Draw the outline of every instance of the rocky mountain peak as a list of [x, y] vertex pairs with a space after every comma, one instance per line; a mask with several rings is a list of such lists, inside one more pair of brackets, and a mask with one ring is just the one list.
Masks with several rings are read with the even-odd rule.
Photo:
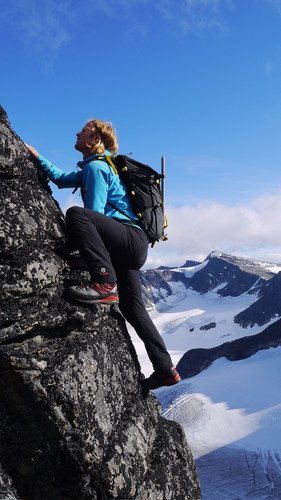
[[161, 418], [159, 405], [153, 394], [143, 394], [139, 381], [140, 369], [134, 348], [126, 329], [125, 323], [116, 306], [78, 305], [65, 297], [64, 290], [67, 285], [86, 279], [82, 271], [71, 271], [68, 262], [69, 255], [63, 215], [58, 205], [54, 200], [44, 175], [38, 172], [22, 141], [11, 128], [5, 111], [0, 106], [0, 190], [1, 206], [0, 261], [1, 299], [0, 324], [0, 481], [3, 498], [23, 500], [67, 500], [120, 498], [125, 499], [174, 498], [197, 499], [201, 497], [198, 477], [192, 456], [181, 426]]

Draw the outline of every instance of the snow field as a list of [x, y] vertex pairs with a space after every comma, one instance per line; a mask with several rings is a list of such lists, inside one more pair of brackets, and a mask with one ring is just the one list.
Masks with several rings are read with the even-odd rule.
[[[183, 427], [197, 464], [204, 500], [271, 499], [281, 498], [281, 347], [261, 351], [248, 359], [231, 362], [223, 358], [217, 360], [206, 370], [174, 387], [158, 389], [155, 393], [161, 403], [163, 415], [180, 423]], [[187, 289], [180, 283], [169, 283], [173, 290], [173, 295], [164, 297], [150, 314], [162, 336], [175, 364], [179, 361], [185, 352], [193, 348], [203, 347], [208, 348], [249, 335], [253, 335], [262, 331], [277, 318], [266, 325], [245, 329], [234, 323], [233, 317], [257, 300], [257, 296], [244, 294], [238, 297], [221, 297], [216, 293], [218, 289], [201, 295], [193, 290]], [[148, 376], [153, 371], [143, 344], [132, 329], [128, 327], [139, 358], [144, 375]], [[200, 330], [201, 326], [216, 323], [215, 328]]]
[[[175, 365], [179, 362], [184, 353], [195, 348], [209, 348], [249, 335], [257, 334], [272, 322], [276, 321], [277, 317], [262, 327], [255, 325], [251, 328], [244, 328], [234, 322], [235, 315], [248, 307], [257, 300], [256, 296], [245, 293], [237, 297], [221, 297], [216, 293], [223, 285], [205, 294], [200, 294], [193, 290], [187, 289], [182, 282], [169, 282], [170, 286], [173, 290], [173, 295], [169, 296], [157, 303], [157, 308], [149, 312], [152, 319], [161, 334]], [[151, 371], [151, 366], [142, 342], [131, 327], [127, 325], [138, 355], [144, 375], [148, 376]], [[199, 329], [214, 322], [215, 326], [207, 330]]]

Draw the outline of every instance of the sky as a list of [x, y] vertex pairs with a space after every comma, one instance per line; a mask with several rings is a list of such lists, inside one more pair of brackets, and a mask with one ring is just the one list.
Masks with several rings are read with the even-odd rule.
[[[163, 153], [166, 161], [165, 209], [168, 220], [168, 241], [157, 243], [149, 252], [146, 267], [183, 265], [186, 260], [202, 261], [213, 250], [273, 262], [281, 262], [281, 126], [281, 0], [78, 0], [0, 0], [1, 104], [6, 111], [13, 128], [22, 139], [31, 144], [55, 165], [67, 171], [73, 170], [81, 157], [74, 147], [76, 136], [89, 118], [94, 117], [111, 122], [117, 130], [121, 154], [133, 153], [133, 157], [159, 170]], [[59, 190], [52, 184], [53, 193], [64, 212], [70, 205], [81, 204], [81, 198], [67, 190]]]

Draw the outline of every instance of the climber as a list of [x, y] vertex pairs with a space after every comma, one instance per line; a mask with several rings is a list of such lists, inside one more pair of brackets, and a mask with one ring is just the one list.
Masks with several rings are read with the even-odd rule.
[[[29, 151], [37, 160], [37, 164], [59, 188], [80, 187], [85, 208], [77, 206], [69, 208], [66, 213], [66, 228], [72, 247], [78, 249], [89, 271], [91, 278], [90, 282], [69, 287], [67, 291], [68, 295], [76, 300], [87, 304], [96, 303], [110, 304], [119, 301], [119, 308], [124, 317], [133, 327], [144, 343], [154, 370], [151, 376], [141, 381], [147, 389], [155, 389], [159, 387], [174, 385], [182, 380], [174, 367], [163, 340], [147, 312], [142, 299], [139, 271], [146, 261], [148, 248], [148, 238], [141, 228], [130, 219], [137, 219], [133, 212], [125, 186], [109, 165], [104, 161], [96, 159], [99, 157], [117, 153], [118, 145], [116, 133], [111, 124], [95, 119], [90, 119], [78, 134], [75, 149], [82, 153], [84, 160], [78, 163], [80, 169], [69, 172], [64, 172], [53, 165], [36, 151], [32, 146], [25, 144]], [[122, 209], [122, 213], [111, 207], [108, 202]]]

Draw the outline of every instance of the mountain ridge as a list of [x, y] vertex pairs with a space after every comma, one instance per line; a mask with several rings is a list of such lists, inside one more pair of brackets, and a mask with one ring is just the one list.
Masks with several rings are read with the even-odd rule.
[[203, 262], [187, 267], [182, 266], [170, 268], [158, 268], [154, 270], [146, 270], [141, 272], [141, 279], [143, 287], [143, 293], [148, 304], [155, 306], [159, 301], [164, 299], [163, 293], [158, 294], [159, 290], [165, 290], [168, 296], [173, 294], [168, 282], [181, 282], [188, 288], [204, 294], [216, 288], [218, 295], [236, 297], [244, 293], [255, 294], [264, 294], [268, 283], [277, 273], [281, 271], [281, 265], [265, 262], [257, 261], [253, 259], [235, 256], [216, 251], [212, 251]]
[[[223, 356], [229, 359], [242, 359], [252, 355], [258, 351], [272, 347], [277, 347], [281, 335], [278, 331], [281, 314], [281, 266], [274, 264], [212, 251], [202, 263], [192, 266], [144, 271], [142, 281], [148, 304], [155, 309], [167, 314], [182, 305], [179, 317], [170, 322], [171, 328], [163, 330], [169, 332], [169, 337], [164, 334], [165, 341], [172, 348], [172, 338], [183, 352], [182, 358], [178, 362], [177, 367], [183, 378], [193, 376], [209, 366], [215, 360]], [[183, 339], [187, 343], [189, 336], [191, 340], [190, 347], [184, 352]], [[192, 347], [198, 337], [197, 345], [209, 343], [209, 347]], [[217, 313], [213, 312], [211, 304], [217, 304]], [[180, 316], [184, 316], [185, 308], [188, 319], [180, 320]], [[224, 317], [226, 313], [229, 318], [224, 327]], [[196, 303], [199, 310], [196, 314]], [[234, 305], [237, 301], [237, 311]], [[176, 334], [180, 340], [176, 341]], [[224, 313], [223, 303], [226, 308]], [[177, 317], [176, 311], [173, 316]], [[229, 341], [225, 342], [227, 336]]]

